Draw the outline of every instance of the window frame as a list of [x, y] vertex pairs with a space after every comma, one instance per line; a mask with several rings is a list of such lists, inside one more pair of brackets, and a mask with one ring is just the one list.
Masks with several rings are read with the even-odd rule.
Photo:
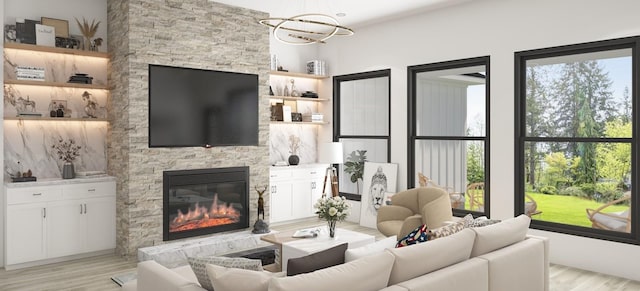
[[527, 69], [526, 62], [531, 60], [621, 49], [631, 49], [632, 64], [631, 81], [632, 86], [631, 90], [632, 122], [631, 153], [631, 217], [632, 224], [630, 233], [589, 228], [555, 222], [551, 222], [532, 219], [530, 227], [535, 229], [592, 238], [632, 244], [640, 245], [640, 223], [635, 223], [638, 219], [637, 209], [640, 209], [637, 186], [640, 185], [640, 176], [637, 175], [640, 157], [639, 153], [640, 147], [638, 141], [640, 130], [640, 115], [636, 113], [637, 103], [637, 89], [640, 84], [637, 73], [640, 67], [639, 51], [640, 45], [640, 36], [606, 40], [523, 51], [514, 53], [514, 102], [515, 147], [514, 154], [514, 215], [524, 214], [525, 188], [526, 184], [524, 168], [525, 164], [525, 142], [622, 142], [629, 142], [629, 138], [610, 138], [590, 137], [586, 138], [566, 137], [535, 137], [527, 136], [526, 127], [526, 85]]
[[[415, 170], [416, 145], [416, 141], [421, 140], [446, 140], [469, 141], [484, 141], [484, 212], [473, 211], [469, 210], [452, 208], [454, 216], [463, 216], [470, 213], [475, 216], [485, 215], [490, 217], [490, 208], [491, 204], [490, 193], [490, 99], [490, 55], [478, 57], [454, 60], [434, 63], [411, 66], [407, 67], [408, 111], [408, 117], [407, 121], [408, 131], [408, 152], [407, 163], [408, 167], [407, 172], [407, 184], [408, 188], [415, 188], [415, 178], [417, 174]], [[416, 82], [417, 74], [425, 72], [435, 71], [468, 67], [474, 66], [485, 66], [485, 135], [481, 137], [479, 136], [418, 136], [416, 123], [417, 111], [417, 93]]]
[[[384, 69], [382, 70], [371, 71], [335, 76], [333, 78], [333, 141], [338, 143], [341, 138], [348, 139], [367, 139], [386, 140], [387, 148], [387, 156], [386, 163], [390, 162], [391, 156], [391, 75], [391, 69]], [[388, 77], [388, 100], [389, 108], [387, 108], [388, 112], [388, 130], [386, 136], [380, 135], [343, 135], [340, 130], [341, 126], [340, 115], [340, 86], [341, 82], [376, 78], [380, 78], [383, 77]], [[361, 195], [343, 192], [339, 192], [339, 195], [344, 197], [349, 200], [357, 201], [361, 201]], [[339, 170], [337, 175], [340, 175]]]

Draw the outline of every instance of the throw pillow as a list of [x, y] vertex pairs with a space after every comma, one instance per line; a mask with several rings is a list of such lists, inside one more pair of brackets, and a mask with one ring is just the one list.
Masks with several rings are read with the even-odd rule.
[[419, 243], [428, 241], [429, 239], [428, 235], [429, 231], [426, 225], [423, 225], [415, 229], [407, 235], [398, 241], [396, 245], [396, 248], [398, 248]]
[[347, 249], [345, 252], [345, 262], [349, 262], [357, 259], [377, 253], [383, 252], [386, 248], [394, 248], [397, 242], [396, 236], [391, 236], [386, 238], [364, 246], [362, 247], [351, 249]]
[[345, 261], [345, 252], [348, 247], [348, 243], [343, 243], [343, 244], [299, 258], [289, 259], [287, 265], [287, 276], [293, 276], [299, 274], [307, 273], [322, 269], [336, 265], [343, 264]]
[[268, 289], [269, 281], [274, 277], [280, 277], [284, 276], [284, 273], [272, 273], [264, 271], [256, 271], [243, 269], [229, 268], [210, 264], [206, 264], [206, 271], [211, 281], [210, 283], [216, 291], [233, 291], [237, 290], [250, 291], [267, 291]]
[[501, 220], [488, 219], [485, 215], [481, 217], [477, 217], [479, 218], [469, 220], [465, 226], [467, 228], [482, 227], [501, 222]]
[[316, 291], [339, 290], [359, 291], [380, 290], [388, 286], [389, 277], [394, 263], [394, 256], [387, 251], [364, 257], [350, 262], [309, 273], [287, 277], [270, 279], [268, 291]]
[[463, 219], [451, 224], [445, 225], [441, 227], [430, 230], [428, 230], [428, 234], [429, 240], [432, 240], [448, 236], [458, 232], [464, 229], [467, 223], [465, 219]]
[[262, 267], [261, 260], [257, 260], [242, 258], [213, 257], [189, 257], [188, 261], [202, 288], [211, 291], [213, 288], [205, 266], [208, 264], [212, 264], [220, 266], [233, 268], [253, 270], [256, 271], [262, 271]]
[[523, 240], [525, 239], [531, 218], [523, 214], [517, 217], [505, 220], [499, 223], [478, 228], [472, 228], [472, 230], [476, 232], [476, 236], [472, 251], [470, 256], [475, 257], [501, 248]]

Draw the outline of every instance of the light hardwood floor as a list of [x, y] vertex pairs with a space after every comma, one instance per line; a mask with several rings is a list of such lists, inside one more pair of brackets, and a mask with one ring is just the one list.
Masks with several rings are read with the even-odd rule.
[[[120, 291], [120, 289], [110, 278], [111, 276], [135, 271], [136, 263], [133, 259], [128, 261], [116, 255], [105, 255], [96, 257], [17, 270], [7, 271], [0, 269], [0, 290], [4, 291], [23, 290], [35, 291], [56, 290]], [[640, 291], [640, 282], [633, 281], [558, 265], [552, 265], [550, 273], [550, 290], [555, 291], [635, 290]], [[316, 219], [311, 219], [292, 223], [275, 225], [270, 228], [279, 231], [284, 231], [310, 227], [324, 224]], [[377, 239], [384, 237], [377, 230], [363, 227], [353, 223], [341, 222], [338, 227], [375, 235]]]

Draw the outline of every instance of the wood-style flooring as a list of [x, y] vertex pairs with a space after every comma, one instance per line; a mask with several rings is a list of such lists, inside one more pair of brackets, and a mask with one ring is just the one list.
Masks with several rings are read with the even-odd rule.
[[[116, 255], [105, 255], [101, 256], [41, 266], [9, 271], [0, 268], [0, 291], [26, 290], [31, 291], [62, 290], [119, 291], [120, 289], [110, 278], [114, 275], [135, 271], [136, 265], [135, 259], [126, 260]], [[630, 290], [640, 291], [640, 282], [605, 275], [558, 265], [552, 265], [550, 272], [550, 291], [589, 291]], [[271, 226], [273, 230], [284, 231], [310, 227], [324, 224], [316, 219], [311, 219], [297, 222]], [[353, 223], [341, 222], [338, 227], [375, 235], [378, 239], [383, 237], [377, 230], [363, 227]]]

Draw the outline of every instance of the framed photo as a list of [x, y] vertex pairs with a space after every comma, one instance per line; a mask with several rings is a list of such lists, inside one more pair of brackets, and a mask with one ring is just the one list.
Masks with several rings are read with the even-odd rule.
[[384, 163], [365, 162], [363, 177], [363, 191], [361, 200], [360, 219], [360, 225], [365, 227], [376, 228], [377, 212], [380, 207], [386, 204], [386, 199], [391, 193], [396, 193], [397, 175], [398, 164]]
[[66, 20], [57, 19], [45, 17], [41, 17], [41, 24], [44, 25], [51, 26], [55, 28], [55, 36], [58, 37], [69, 38], [69, 28], [68, 21]]

